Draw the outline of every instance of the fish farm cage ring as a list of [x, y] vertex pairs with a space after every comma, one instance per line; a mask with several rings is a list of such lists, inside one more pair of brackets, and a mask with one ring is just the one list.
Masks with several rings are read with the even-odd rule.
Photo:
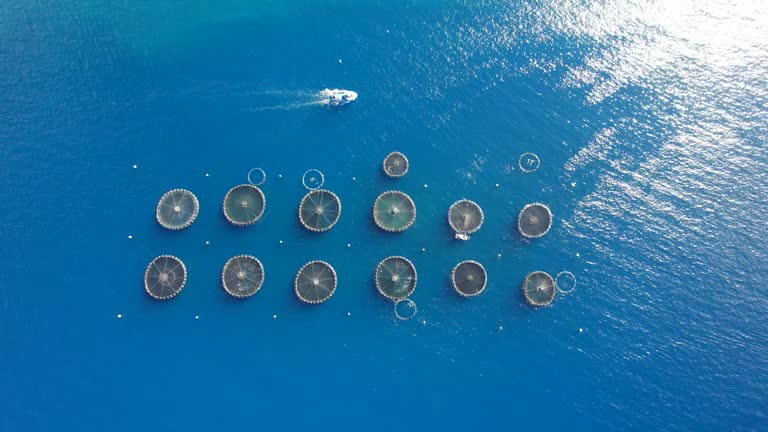
[[519, 215], [518, 222], [518, 227], [520, 234], [524, 237], [531, 239], [542, 237], [550, 230], [552, 222], [552, 214], [548, 206], [540, 203], [533, 203], [524, 206]]
[[[418, 311], [416, 303], [413, 300], [406, 298], [398, 300], [394, 302], [394, 313], [397, 318], [401, 320], [409, 320], [415, 317]], [[410, 313], [406, 314], [401, 314], [402, 304], [406, 305], [411, 311]]]
[[152, 297], [159, 300], [169, 299], [179, 294], [185, 285], [187, 277], [187, 272], [184, 263], [176, 257], [169, 255], [161, 255], [154, 259], [147, 267], [144, 278], [145, 288], [146, 292]]
[[190, 226], [195, 220], [199, 212], [199, 201], [193, 193], [184, 189], [173, 189], [162, 196], [158, 203], [156, 211], [156, 218], [159, 224], [165, 228], [172, 230], [179, 230]]
[[297, 297], [303, 302], [311, 304], [318, 304], [327, 301], [335, 292], [337, 285], [337, 275], [335, 269], [327, 262], [317, 260], [306, 263], [297, 273], [294, 284]]
[[[264, 170], [260, 168], [256, 167], [257, 168], [252, 168], [248, 173], [247, 180], [248, 178], [248, 183], [256, 186], [260, 186], [266, 182], [267, 176]], [[253, 175], [256, 171], [257, 172], [261, 174], [261, 179], [258, 183], [253, 180]]]
[[336, 194], [327, 190], [321, 189], [315, 189], [306, 194], [300, 203], [298, 213], [301, 224], [308, 230], [316, 232], [323, 232], [332, 228], [339, 220], [342, 208], [340, 200]]
[[391, 232], [400, 232], [404, 231], [414, 224], [416, 216], [416, 209], [414, 201], [405, 193], [398, 191], [388, 191], [381, 194], [376, 200], [373, 207], [373, 215], [376, 225], [383, 230]]
[[404, 176], [407, 174], [409, 167], [409, 162], [407, 158], [403, 153], [395, 151], [386, 156], [383, 162], [383, 169], [386, 175], [393, 178], [399, 178]]
[[485, 290], [487, 282], [487, 274], [485, 269], [479, 262], [471, 260], [467, 260], [460, 263], [453, 269], [451, 278], [453, 286], [457, 293], [464, 297], [472, 297], [480, 294]]
[[261, 189], [254, 185], [248, 184], [243, 184], [234, 187], [228, 191], [224, 199], [223, 208], [225, 216], [230, 223], [240, 226], [244, 226], [252, 224], [258, 221], [264, 213], [266, 205], [266, 199]]
[[417, 275], [415, 267], [411, 261], [404, 257], [400, 256], [390, 256], [379, 263], [376, 270], [375, 279], [376, 288], [386, 298], [397, 301], [408, 297], [414, 292], [417, 284]]
[[239, 255], [228, 260], [224, 266], [222, 273], [222, 285], [226, 292], [234, 297], [241, 298], [250, 297], [260, 290], [263, 284], [265, 276], [264, 268], [261, 262], [255, 257], [248, 255]]
[[448, 212], [448, 222], [452, 229], [458, 233], [471, 234], [479, 230], [482, 225], [484, 218], [484, 214], [480, 206], [476, 203], [470, 200], [462, 199], [451, 205]]
[[522, 172], [526, 173], [530, 173], [534, 172], [539, 169], [541, 161], [539, 157], [535, 154], [530, 152], [526, 152], [520, 156], [518, 161], [518, 165]]
[[554, 298], [556, 291], [556, 285], [554, 280], [548, 273], [541, 271], [535, 271], [527, 275], [523, 285], [523, 292], [526, 299], [529, 304], [537, 307], [546, 306], [550, 304]]
[[324, 176], [322, 172], [316, 169], [309, 169], [303, 174], [302, 179], [302, 183], [304, 187], [310, 190], [314, 190], [319, 188], [323, 186], [324, 182]]
[[[566, 294], [573, 292], [577, 284], [575, 275], [568, 271], [562, 271], [556, 275], [555, 279], [555, 284], [559, 293]], [[565, 277], [572, 281], [569, 288], [564, 290], [561, 287], [561, 278]]]

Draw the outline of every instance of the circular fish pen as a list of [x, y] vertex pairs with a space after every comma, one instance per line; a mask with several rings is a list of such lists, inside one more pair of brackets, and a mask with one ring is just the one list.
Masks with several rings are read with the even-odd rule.
[[239, 226], [244, 226], [252, 224], [258, 221], [265, 211], [266, 201], [264, 194], [257, 186], [249, 184], [242, 184], [229, 190], [224, 198], [223, 209], [225, 216], [230, 223]]
[[487, 282], [487, 274], [485, 269], [479, 262], [468, 260], [460, 263], [453, 269], [451, 278], [453, 286], [457, 293], [464, 297], [470, 297], [479, 295], [485, 290]]
[[311, 304], [318, 304], [327, 301], [335, 292], [337, 285], [337, 275], [334, 268], [327, 262], [317, 260], [306, 263], [297, 273], [294, 284], [297, 297], [303, 302]]
[[418, 311], [416, 303], [412, 300], [408, 298], [403, 298], [405, 299], [400, 299], [394, 302], [394, 313], [397, 318], [401, 320], [409, 320], [415, 317]]
[[179, 230], [187, 227], [191, 225], [197, 217], [199, 210], [199, 202], [196, 196], [190, 191], [183, 189], [173, 189], [162, 196], [158, 203], [156, 211], [156, 217], [159, 224], [165, 228], [172, 230]]
[[[571, 272], [567, 271], [562, 271], [555, 276], [555, 284], [559, 293], [566, 294], [570, 293], [575, 290], [576, 286], [576, 279], [575, 275]], [[570, 282], [566, 282], [567, 279]]]
[[302, 176], [302, 183], [305, 188], [312, 190], [319, 189], [323, 185], [325, 180], [324, 175], [320, 170], [312, 168], [306, 171]]
[[415, 267], [411, 261], [404, 257], [400, 256], [392, 256], [381, 261], [377, 267], [375, 277], [375, 283], [378, 291], [385, 297], [395, 301], [407, 298], [414, 292], [417, 284], [417, 275]]
[[520, 213], [518, 220], [518, 228], [521, 235], [526, 238], [532, 239], [542, 237], [548, 232], [551, 227], [552, 221], [552, 214], [550, 210], [546, 205], [539, 203], [533, 203], [525, 206]]
[[265, 276], [264, 268], [261, 262], [256, 258], [249, 255], [239, 255], [228, 260], [223, 269], [221, 278], [223, 287], [228, 294], [238, 298], [245, 298], [253, 295], [260, 290], [263, 284]]
[[299, 206], [299, 218], [301, 223], [306, 229], [316, 232], [323, 232], [332, 228], [339, 221], [341, 210], [341, 201], [335, 193], [322, 189], [315, 189], [306, 194], [303, 198]]
[[179, 294], [186, 283], [187, 273], [184, 263], [176, 257], [169, 255], [161, 255], [154, 259], [147, 267], [144, 278], [145, 288], [146, 292], [152, 297], [159, 300], [169, 299]]
[[[250, 170], [247, 175], [248, 183], [257, 186], [261, 186], [266, 181], [267, 177], [266, 173], [262, 168], [256, 167]], [[254, 180], [258, 178], [258, 181]]]
[[383, 162], [383, 170], [388, 177], [399, 178], [405, 176], [409, 168], [409, 163], [407, 157], [403, 153], [395, 151], [386, 156]]
[[484, 214], [480, 206], [476, 203], [470, 200], [462, 199], [451, 205], [448, 212], [448, 222], [452, 229], [458, 234], [471, 234], [479, 230], [483, 223], [484, 219]]
[[414, 223], [416, 216], [416, 209], [414, 201], [405, 193], [398, 191], [388, 191], [381, 194], [376, 200], [373, 207], [373, 215], [376, 225], [383, 230], [391, 232], [401, 232], [406, 230]]
[[548, 273], [541, 271], [535, 271], [527, 275], [523, 285], [523, 293], [528, 303], [533, 306], [539, 307], [549, 305], [554, 298], [557, 289], [554, 279]]
[[541, 161], [539, 157], [534, 153], [528, 152], [521, 155], [518, 161], [518, 165], [520, 169], [523, 173], [530, 173], [534, 172], [539, 169]]

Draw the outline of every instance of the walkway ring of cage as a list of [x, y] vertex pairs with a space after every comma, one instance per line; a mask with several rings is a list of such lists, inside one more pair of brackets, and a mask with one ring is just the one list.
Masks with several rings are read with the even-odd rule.
[[[302, 176], [302, 182], [303, 186], [309, 190], [313, 190], [318, 189], [323, 186], [324, 182], [324, 174], [320, 170], [312, 168], [306, 171]], [[314, 176], [319, 176], [319, 184], [311, 186], [307, 183], [308, 175], [313, 175], [309, 179], [310, 183], [317, 181], [317, 177]]]
[[[412, 300], [408, 298], [404, 298], [398, 300], [394, 302], [394, 313], [397, 318], [404, 321], [409, 320], [415, 317], [418, 311], [416, 303]], [[413, 313], [409, 315], [401, 315], [398, 310], [399, 305], [404, 302], [413, 310]]]
[[342, 208], [341, 201], [335, 193], [324, 189], [315, 189], [309, 191], [302, 199], [299, 206], [298, 213], [300, 222], [306, 229], [316, 232], [323, 232], [331, 229], [339, 221]]
[[[562, 271], [556, 275], [554, 281], [558, 291], [562, 294], [567, 294], [573, 292], [576, 287], [577, 283], [575, 275], [569, 271]], [[570, 288], [566, 290], [561, 289], [561, 285], [559, 281], [563, 276], [570, 277], [572, 280], [572, 284]]]
[[481, 207], [473, 201], [467, 199], [463, 199], [453, 203], [449, 209], [448, 214], [448, 220], [449, 224], [454, 231], [458, 233], [473, 234], [481, 228], [484, 220], [484, 214]]
[[[539, 169], [541, 162], [539, 156], [531, 152], [527, 152], [522, 154], [519, 158], [518, 163], [520, 170], [524, 173], [530, 173], [534, 172]], [[527, 167], [524, 167], [523, 162], [524, 158], [529, 162]], [[530, 163], [531, 161], [535, 161], [535, 163]], [[533, 167], [530, 166], [533, 165]]]
[[266, 197], [259, 187], [252, 184], [241, 184], [230, 189], [225, 196], [223, 203], [223, 211], [225, 216], [230, 223], [239, 226], [246, 226], [256, 223], [264, 214], [266, 207]]
[[404, 176], [407, 174], [409, 167], [409, 162], [406, 156], [402, 153], [398, 151], [394, 151], [385, 157], [383, 164], [383, 169], [386, 175], [393, 178], [399, 178]]
[[557, 291], [556, 285], [554, 280], [548, 273], [541, 271], [535, 271], [527, 274], [522, 287], [524, 296], [529, 304], [536, 307], [549, 306], [553, 300]]
[[487, 273], [484, 267], [479, 262], [472, 260], [466, 260], [457, 264], [453, 269], [451, 275], [451, 280], [455, 291], [460, 295], [464, 297], [471, 297], [479, 295], [486, 289], [487, 283]]
[[[315, 304], [323, 303], [332, 297], [335, 292], [337, 286], [338, 280], [335, 269], [329, 263], [319, 260], [315, 260], [307, 263], [297, 272], [294, 282], [295, 292], [296, 296], [304, 303]], [[325, 291], [324, 295], [320, 290]], [[314, 296], [312, 292], [314, 289]]]
[[377, 290], [385, 297], [391, 300], [397, 301], [407, 298], [415, 291], [418, 281], [418, 276], [415, 267], [411, 261], [402, 256], [390, 256], [381, 261], [377, 266], [374, 279]]
[[188, 190], [184, 189], [174, 189], [165, 193], [158, 202], [156, 210], [156, 218], [159, 224], [167, 229], [174, 230], [180, 230], [189, 226], [194, 222], [199, 212], [199, 202], [196, 196]]
[[530, 239], [540, 238], [547, 234], [552, 225], [553, 216], [548, 206], [541, 203], [532, 203], [524, 206], [519, 215], [518, 220], [518, 230], [523, 237]]
[[151, 297], [160, 300], [164, 300], [172, 298], [179, 294], [184, 287], [187, 277], [187, 271], [183, 262], [177, 257], [170, 255], [160, 255], [151, 261], [146, 270], [144, 278], [145, 290]]
[[386, 231], [395, 233], [404, 231], [411, 227], [414, 223], [416, 218], [416, 208], [415, 203], [409, 195], [400, 191], [390, 190], [379, 195], [375, 201], [373, 207], [373, 213], [374, 221], [378, 227]]
[[[247, 180], [248, 178], [248, 183], [253, 185], [256, 186], [260, 186], [264, 184], [267, 178], [266, 172], [261, 168], [257, 167], [251, 169], [248, 173]], [[261, 180], [258, 182], [254, 182], [252, 178], [253, 172], [257, 172], [261, 173]]]
[[247, 298], [257, 293], [263, 285], [265, 274], [263, 264], [256, 257], [249, 255], [239, 255], [229, 259], [225, 264], [223, 268], [221, 278], [223, 287], [226, 292], [234, 297], [241, 298]]

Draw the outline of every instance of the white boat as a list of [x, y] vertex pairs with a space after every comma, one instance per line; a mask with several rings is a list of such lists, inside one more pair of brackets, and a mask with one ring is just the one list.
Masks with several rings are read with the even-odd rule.
[[325, 92], [328, 96], [328, 105], [333, 106], [341, 106], [347, 104], [356, 100], [358, 96], [356, 92], [347, 90], [339, 89], [332, 89], [334, 90], [325, 89]]

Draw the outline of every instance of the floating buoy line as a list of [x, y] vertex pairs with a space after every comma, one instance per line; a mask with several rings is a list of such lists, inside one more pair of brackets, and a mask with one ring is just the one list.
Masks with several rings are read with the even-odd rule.
[[[417, 304], [411, 297], [417, 286], [418, 278], [415, 265], [406, 256], [392, 255], [380, 261], [375, 270], [374, 284], [381, 297], [392, 302], [395, 319], [406, 321], [414, 318], [418, 312]], [[341, 198], [333, 191], [323, 188], [326, 178], [321, 170], [311, 167], [301, 175], [301, 184], [307, 191], [298, 204], [298, 221], [307, 230], [320, 233], [330, 230], [340, 221], [342, 210]], [[253, 225], [262, 218], [266, 209], [266, 195], [261, 188], [267, 181], [267, 172], [259, 167], [253, 167], [247, 173], [247, 183], [236, 185], [225, 193], [222, 206], [225, 219], [233, 226]], [[331, 263], [321, 260], [312, 260], [301, 266], [294, 279], [294, 292], [300, 303], [319, 304], [331, 299], [338, 287], [338, 275]], [[160, 255], [152, 260], [145, 271], [144, 288], [148, 295], [157, 300], [168, 300], [180, 294], [187, 282], [187, 269], [182, 260], [172, 255]], [[232, 257], [224, 265], [220, 281], [226, 293], [235, 298], [244, 299], [253, 296], [261, 290], [265, 280], [265, 267], [257, 257], [245, 254]], [[416, 219], [416, 204], [409, 194], [398, 190], [387, 190], [379, 194], [372, 205], [374, 224], [383, 231], [400, 233], [414, 226]], [[178, 188], [164, 192], [157, 204], [154, 217], [162, 227], [174, 231], [182, 230], [192, 225], [200, 212], [200, 201], [190, 190]], [[545, 271], [534, 271], [527, 274], [522, 283], [522, 296], [526, 303], [537, 308], [551, 305], [557, 294], [566, 295], [576, 289], [576, 277], [571, 271], [561, 271], [553, 277]], [[481, 295], [488, 287], [488, 273], [479, 261], [465, 260], [455, 265], [450, 273], [451, 286], [458, 296], [469, 298]], [[457, 239], [467, 240], [482, 227], [485, 217], [481, 206], [469, 199], [461, 199], [451, 204], [447, 212], [449, 225]], [[535, 202], [523, 206], [518, 216], [517, 229], [523, 239], [535, 239], [545, 236], [552, 228], [553, 216], [549, 206]], [[410, 169], [410, 163], [405, 154], [394, 150], [383, 159], [382, 168], [387, 176], [396, 179], [404, 177]], [[525, 152], [517, 159], [521, 173], [529, 174], [539, 170], [542, 161], [535, 153]]]

